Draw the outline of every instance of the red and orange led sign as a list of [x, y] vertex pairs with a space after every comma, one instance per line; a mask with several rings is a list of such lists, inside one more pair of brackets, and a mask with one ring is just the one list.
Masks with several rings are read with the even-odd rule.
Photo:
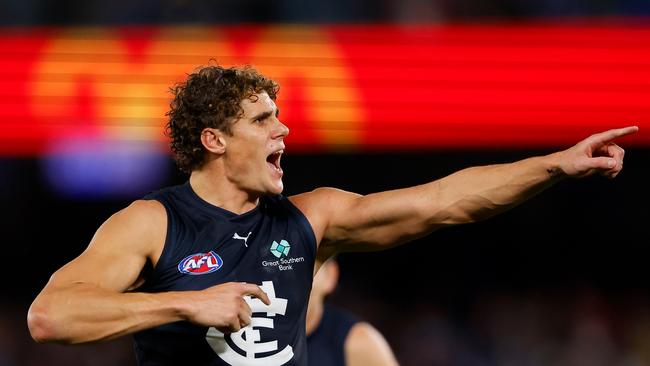
[[162, 132], [169, 100], [168, 88], [198, 66], [208, 64], [211, 58], [225, 65], [250, 64], [279, 81], [282, 117], [292, 131], [287, 143], [291, 151], [322, 151], [436, 148], [525, 148], [567, 145], [594, 131], [635, 123], [643, 128], [627, 145], [650, 146], [650, 134], [643, 133], [650, 125], [650, 26], [536, 25], [362, 26], [265, 26], [225, 27], [91, 28], [5, 29], [0, 34], [0, 154], [42, 154], [53, 141], [84, 136], [129, 140], [165, 141]]

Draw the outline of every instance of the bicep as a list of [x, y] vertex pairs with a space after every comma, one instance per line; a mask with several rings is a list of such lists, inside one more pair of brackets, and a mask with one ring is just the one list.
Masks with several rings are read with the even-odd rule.
[[45, 289], [53, 289], [81, 284], [95, 285], [104, 289], [119, 292], [123, 292], [131, 288], [138, 280], [143, 269], [147, 262], [162, 244], [164, 240], [166, 229], [166, 214], [160, 203], [139, 201], [110, 217], [96, 232], [89, 245], [83, 253], [54, 273]]
[[146, 258], [135, 253], [106, 251], [102, 250], [93, 250], [89, 249], [54, 273], [46, 287], [53, 288], [67, 287], [80, 284], [89, 284], [117, 292], [124, 292], [135, 284], [146, 262]]
[[336, 245], [348, 250], [374, 250], [378, 248], [396, 245], [426, 234], [437, 228], [429, 222], [423, 208], [423, 202], [431, 202], [430, 198], [424, 196], [429, 193], [419, 187], [410, 188], [388, 191], [361, 196], [342, 191], [334, 192], [328, 201], [332, 203], [331, 219], [324, 235], [324, 242], [338, 243]]
[[424, 185], [366, 195], [361, 195], [332, 188], [320, 188], [311, 192], [291, 197], [292, 202], [305, 214], [313, 229], [319, 244], [319, 263], [323, 262], [333, 254], [346, 251], [374, 251], [401, 244], [425, 235], [445, 225], [447, 212], [442, 206], [437, 205], [437, 181]]

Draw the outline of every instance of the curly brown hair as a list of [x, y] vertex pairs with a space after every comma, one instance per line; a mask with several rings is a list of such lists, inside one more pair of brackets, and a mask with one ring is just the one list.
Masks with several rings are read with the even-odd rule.
[[240, 103], [247, 98], [256, 98], [255, 94], [265, 91], [272, 100], [276, 100], [279, 89], [278, 84], [273, 80], [262, 75], [256, 70], [249, 66], [225, 68], [220, 66], [206, 66], [198, 69], [187, 77], [186, 81], [180, 83], [169, 89], [174, 96], [170, 106], [170, 110], [165, 114], [170, 117], [164, 132], [171, 139], [170, 146], [178, 166], [183, 171], [189, 174], [203, 165], [206, 150], [201, 143], [201, 133], [206, 128], [216, 128], [230, 135], [232, 123], [242, 116], [243, 110]]

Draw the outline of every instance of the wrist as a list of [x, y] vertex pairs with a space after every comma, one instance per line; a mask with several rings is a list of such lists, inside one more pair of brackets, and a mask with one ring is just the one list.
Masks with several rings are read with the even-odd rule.
[[190, 319], [192, 314], [194, 310], [190, 295], [191, 291], [177, 291], [173, 292], [163, 293], [168, 298], [164, 299], [166, 305], [172, 317], [176, 318], [179, 320], [186, 320]]
[[558, 179], [564, 179], [567, 175], [562, 166], [561, 162], [562, 160], [562, 152], [556, 152], [542, 157], [542, 164], [548, 177], [553, 180]]

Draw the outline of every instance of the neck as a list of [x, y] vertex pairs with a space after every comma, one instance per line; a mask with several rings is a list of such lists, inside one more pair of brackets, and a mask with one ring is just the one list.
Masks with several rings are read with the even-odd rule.
[[307, 312], [306, 321], [306, 334], [309, 335], [313, 333], [318, 327], [322, 319], [324, 308], [324, 303], [322, 298], [320, 301], [310, 301]]
[[242, 214], [253, 209], [258, 205], [259, 199], [259, 195], [254, 195], [241, 189], [227, 180], [224, 174], [220, 174], [209, 169], [200, 169], [192, 172], [189, 180], [192, 188], [197, 195], [207, 202], [213, 205], [237, 214]]

